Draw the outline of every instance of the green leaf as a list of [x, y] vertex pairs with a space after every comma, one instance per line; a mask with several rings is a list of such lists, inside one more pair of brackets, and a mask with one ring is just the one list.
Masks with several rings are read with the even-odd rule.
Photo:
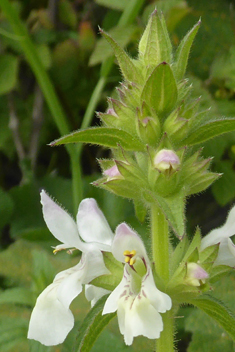
[[222, 160], [218, 162], [216, 162], [215, 167], [216, 171], [223, 174], [223, 177], [222, 177], [216, 182], [212, 185], [212, 192], [215, 199], [218, 204], [223, 207], [224, 206], [230, 202], [234, 200], [235, 194], [235, 183], [234, 181], [235, 177], [234, 164], [233, 160]]
[[95, 0], [96, 3], [102, 6], [104, 6], [111, 9], [119, 10], [123, 11], [126, 7], [127, 5], [127, 1], [125, 0]]
[[189, 245], [189, 241], [186, 235], [184, 238], [180, 241], [176, 247], [170, 260], [171, 271], [172, 275], [176, 270], [182, 261], [182, 260]]
[[192, 255], [195, 250], [196, 249], [200, 250], [201, 240], [201, 235], [199, 227], [198, 229], [197, 227], [196, 232], [191, 243], [190, 244], [184, 256], [183, 260], [186, 261]]
[[21, 284], [29, 286], [32, 280], [31, 275], [31, 268], [32, 264], [31, 251], [33, 247], [32, 244], [22, 240], [18, 240], [12, 244], [5, 250], [0, 252], [0, 276], [4, 276], [8, 277], [13, 281], [20, 282]]
[[0, 304], [4, 304], [9, 303], [25, 305], [29, 306], [33, 306], [35, 302], [34, 296], [32, 292], [28, 289], [24, 288], [10, 288], [12, 289], [8, 289], [0, 293]]
[[145, 101], [152, 107], [156, 110], [156, 112], [160, 114], [169, 112], [173, 109], [177, 100], [177, 88], [174, 76], [170, 67], [165, 61], [157, 66], [149, 77], [143, 89], [141, 97], [142, 100]]
[[211, 317], [230, 335], [233, 340], [235, 340], [235, 317], [223, 303], [219, 300], [211, 296], [207, 295], [188, 301], [188, 303], [192, 304], [202, 310]]
[[101, 298], [89, 312], [80, 327], [79, 331], [73, 350], [75, 352], [88, 352], [91, 348], [102, 331], [106, 326], [112, 318], [116, 317], [116, 313], [102, 315], [102, 311], [106, 300], [108, 296], [106, 295]]
[[28, 340], [28, 341], [30, 348], [30, 352], [49, 352], [53, 350], [54, 351], [53, 347], [42, 345], [40, 342], [33, 340]]
[[122, 130], [117, 129], [113, 128], [107, 128], [103, 127], [101, 128], [91, 128], [84, 130], [74, 132], [55, 141], [49, 144], [52, 146], [55, 146], [63, 144], [72, 143], [87, 143], [92, 144], [99, 145], [110, 148], [118, 148], [118, 144], [122, 146], [124, 150], [137, 151], [144, 151], [144, 146], [139, 139]]
[[172, 48], [168, 33], [166, 28], [163, 16], [162, 14], [161, 19], [156, 9], [151, 15], [149, 21], [141, 39], [139, 43], [139, 53], [144, 59], [146, 65], [151, 65], [155, 66], [159, 64], [164, 61], [170, 63], [171, 61]]
[[140, 222], [144, 222], [145, 219], [147, 214], [147, 209], [144, 204], [144, 203], [138, 200], [136, 200], [134, 201], [135, 213], [136, 216]]
[[165, 215], [167, 220], [172, 228], [172, 229], [178, 238], [182, 239], [185, 233], [185, 198], [184, 191], [179, 192], [170, 197], [163, 197], [154, 194], [147, 190], [143, 191], [143, 196], [146, 201], [150, 203], [157, 203], [160, 207]]
[[55, 274], [55, 270], [50, 261], [47, 253], [41, 250], [42, 251], [36, 250], [35, 249], [32, 253], [33, 259], [33, 282], [35, 291], [39, 293], [41, 293], [44, 289], [46, 287], [53, 281]]
[[131, 182], [121, 179], [114, 179], [107, 181], [103, 181], [103, 179], [96, 181], [93, 183], [94, 185], [110, 191], [117, 195], [118, 195], [125, 198], [134, 199], [138, 199], [139, 195], [137, 191], [136, 192], [137, 187], [135, 183], [134, 185], [133, 182]]
[[1, 351], [5, 351], [12, 350], [18, 351], [17, 347], [21, 345], [21, 343], [25, 340], [26, 340], [28, 325], [28, 320], [17, 317], [17, 319], [13, 318], [5, 317], [1, 317], [0, 320], [0, 341]]
[[235, 130], [235, 118], [228, 118], [226, 117], [222, 119], [218, 119], [214, 121], [210, 121], [205, 124], [198, 127], [191, 131], [189, 131], [189, 137], [183, 140], [182, 141], [181, 145], [193, 145], [201, 143], [218, 136], [223, 134], [227, 132], [230, 132]]
[[183, 79], [186, 69], [190, 50], [194, 39], [196, 35], [199, 28], [201, 22], [199, 21], [186, 35], [181, 42], [176, 52], [176, 57], [173, 69], [176, 79], [176, 80], [180, 80]]
[[7, 55], [1, 55], [0, 58], [0, 94], [4, 94], [9, 92], [16, 87], [18, 72], [18, 67], [19, 61], [18, 63], [18, 58], [10, 54], [5, 54]]
[[[109, 351], [116, 352], [128, 352], [137, 351], [137, 350], [125, 345], [121, 335], [119, 332], [119, 336], [110, 331], [106, 331], [104, 330], [98, 338], [97, 341], [93, 347], [92, 346], [91, 352], [111, 352]], [[139, 352], [142, 349], [138, 349]]]
[[[108, 58], [113, 57], [113, 52], [112, 48], [109, 44], [105, 38], [100, 38], [97, 42], [94, 50], [91, 56], [89, 61], [89, 65], [92, 66], [105, 62]], [[129, 43], [132, 39], [134, 35], [137, 30], [137, 27], [133, 25], [129, 25], [127, 26], [117, 26], [113, 28], [109, 31], [110, 36], [117, 42], [118, 42], [121, 48], [125, 48]]]
[[132, 60], [116, 41], [108, 34], [102, 30], [101, 29], [101, 33], [105, 38], [112, 48], [116, 57], [122, 73], [125, 79], [132, 82], [139, 82], [140, 77], [140, 73], [137, 70]]
[[210, 272], [210, 282], [213, 283], [219, 280], [225, 276], [226, 275], [234, 269], [230, 267], [225, 265], [217, 265], [213, 267], [212, 268]]

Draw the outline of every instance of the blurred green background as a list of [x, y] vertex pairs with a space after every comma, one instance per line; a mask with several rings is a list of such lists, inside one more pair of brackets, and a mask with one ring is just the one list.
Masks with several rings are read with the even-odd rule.
[[[89, 307], [83, 295], [77, 298], [72, 305], [76, 320], [76, 328], [71, 332], [63, 345], [49, 348], [26, 339], [29, 318], [37, 296], [53, 279], [56, 273], [78, 263], [78, 254], [69, 255], [65, 253], [52, 254], [52, 247], [57, 243], [46, 227], [42, 216], [39, 193], [43, 188], [74, 215], [70, 160], [65, 147], [52, 148], [47, 144], [60, 136], [56, 119], [38, 82], [22, 45], [22, 38], [12, 28], [1, 1], [0, 7], [0, 232], [0, 351], [24, 352], [71, 351], [77, 329]], [[155, 7], [165, 14], [172, 41], [176, 47], [185, 33], [202, 17], [202, 24], [191, 51], [187, 75], [194, 85], [192, 100], [201, 97], [201, 109], [210, 109], [214, 115], [235, 117], [235, 2], [227, 0], [191, 0], [139, 1], [139, 7], [128, 24], [121, 20], [131, 0], [21, 0], [10, 3], [27, 29], [42, 69], [48, 74], [65, 115], [69, 131], [80, 129], [87, 113], [87, 106], [91, 106], [91, 98], [97, 84], [103, 79], [101, 88], [89, 116], [89, 124], [98, 126], [99, 122], [94, 110], [104, 112], [107, 108], [106, 96], [116, 96], [115, 88], [121, 80], [120, 72], [113, 62], [112, 51], [98, 33], [98, 25], [109, 32], [134, 58], [137, 54], [137, 44], [149, 16]], [[187, 204], [188, 234], [192, 235], [197, 224], [201, 227], [203, 234], [223, 223], [235, 197], [235, 131], [206, 143], [202, 151], [204, 157], [213, 157], [212, 170], [224, 174], [209, 190], [200, 195], [189, 199]], [[79, 186], [83, 197], [95, 197], [113, 229], [122, 221], [129, 223], [148, 241], [148, 221], [142, 225], [135, 217], [132, 203], [97, 189], [90, 184], [99, 176], [100, 171], [96, 159], [110, 156], [108, 150], [87, 145], [82, 147], [80, 159], [82, 176]], [[199, 352], [208, 351], [234, 351], [234, 344], [225, 333], [203, 314], [190, 307], [184, 307], [179, 312], [177, 322], [179, 332], [176, 337], [179, 351]], [[132, 347], [125, 347], [115, 319], [100, 336], [92, 351], [154, 351], [153, 342], [141, 337], [136, 338]], [[234, 311], [234, 274], [222, 281], [216, 292]]]

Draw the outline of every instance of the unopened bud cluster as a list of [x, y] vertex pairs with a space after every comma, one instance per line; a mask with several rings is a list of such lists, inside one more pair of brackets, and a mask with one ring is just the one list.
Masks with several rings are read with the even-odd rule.
[[123, 143], [117, 143], [117, 147], [112, 149], [113, 159], [99, 161], [104, 177], [96, 182], [96, 185], [122, 196], [132, 199], [145, 207], [153, 201], [158, 201], [159, 197], [167, 197], [180, 194], [182, 199], [189, 195], [203, 191], [219, 176], [207, 170], [211, 159], [204, 160], [200, 157], [200, 153], [193, 154], [187, 142], [188, 135], [193, 134], [195, 123], [199, 124], [208, 112], [198, 112], [200, 99], [192, 102], [190, 98], [191, 85], [184, 78], [189, 52], [194, 38], [199, 28], [200, 22], [195, 25], [182, 41], [174, 56], [172, 46], [163, 15], [154, 10], [151, 17], [139, 43], [139, 55], [137, 59], [130, 58], [122, 48], [105, 32], [101, 32], [111, 46], [119, 64], [124, 80], [117, 89], [119, 99], [109, 98], [107, 113], [97, 113], [105, 128], [118, 129], [128, 133], [129, 138], [138, 141], [138, 149], [126, 150]]

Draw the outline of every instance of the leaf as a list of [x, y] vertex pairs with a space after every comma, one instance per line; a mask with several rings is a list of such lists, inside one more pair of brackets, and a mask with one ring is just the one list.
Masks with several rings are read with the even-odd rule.
[[0, 55], [0, 94], [4, 94], [9, 92], [16, 87], [18, 72], [18, 67], [19, 61], [18, 63], [18, 58], [10, 54]]
[[217, 172], [222, 173], [223, 177], [218, 180], [217, 182], [212, 185], [212, 189], [213, 197], [214, 195], [216, 201], [220, 206], [224, 206], [230, 202], [234, 200], [235, 194], [235, 181], [234, 183], [235, 175], [233, 164], [234, 164], [232, 160], [222, 160], [218, 162], [217, 162], [215, 166]]
[[207, 295], [188, 301], [188, 303], [192, 304], [202, 310], [211, 317], [230, 335], [233, 340], [235, 340], [235, 317], [223, 303], [217, 299], [211, 296]]
[[116, 317], [116, 313], [107, 314], [102, 316], [102, 311], [107, 298], [107, 294], [101, 298], [89, 312], [85, 318], [79, 330], [78, 336], [75, 343], [73, 350], [75, 352], [88, 352], [91, 348], [102, 331], [112, 318]]
[[135, 213], [136, 216], [140, 222], [144, 222], [145, 219], [147, 214], [147, 209], [144, 204], [144, 203], [138, 200], [136, 200], [134, 201]]
[[136, 191], [137, 186], [131, 182], [121, 179], [114, 179], [107, 181], [103, 181], [103, 179], [96, 181], [92, 184], [94, 185], [110, 191], [117, 195], [118, 195], [125, 198], [134, 199], [138, 199], [140, 195]]
[[123, 11], [126, 7], [127, 5], [127, 1], [125, 0], [95, 0], [96, 3], [102, 6], [104, 6], [111, 9], [119, 10]]
[[9, 277], [13, 282], [16, 281], [28, 286], [31, 284], [31, 263], [32, 265], [31, 251], [33, 247], [32, 244], [22, 240], [18, 240], [12, 244], [5, 250], [0, 253], [0, 275], [3, 276]]
[[[116, 352], [126, 352], [137, 351], [128, 346], [126, 346], [123, 341], [121, 335], [117, 336], [113, 333], [110, 331], [103, 331], [99, 337], [98, 337], [97, 341], [93, 347], [92, 346], [91, 352], [111, 352], [109, 351]], [[139, 352], [142, 349], [138, 349]]]
[[144, 146], [139, 139], [122, 130], [111, 128], [99, 127], [101, 128], [91, 128], [84, 130], [74, 132], [55, 141], [49, 144], [52, 146], [55, 146], [63, 144], [72, 143], [79, 143], [79, 142], [92, 144], [99, 145], [110, 148], [118, 148], [119, 143], [125, 150], [144, 151]]
[[143, 193], [143, 196], [146, 201], [152, 203], [156, 202], [163, 212], [172, 229], [178, 238], [182, 238], [184, 236], [185, 232], [185, 198], [184, 191], [179, 192], [170, 197], [162, 197], [158, 195], [155, 195], [146, 189]]
[[0, 341], [1, 351], [7, 351], [12, 349], [12, 351], [14, 347], [17, 352], [17, 346], [18, 346], [25, 340], [26, 340], [28, 325], [28, 320], [17, 317], [17, 319], [13, 318], [5, 317], [1, 317], [0, 320]]
[[120, 68], [123, 75], [126, 80], [133, 82], [139, 82], [140, 74], [137, 70], [132, 60], [117, 42], [108, 34], [102, 30], [100, 30], [102, 35], [103, 35], [112, 48], [117, 59]]
[[[53, 347], [43, 345], [39, 342], [34, 340], [28, 340], [28, 341], [30, 348], [30, 352], [48, 352], [52, 351], [52, 349]], [[54, 348], [53, 351], [55, 351]]]
[[[105, 38], [100, 38], [97, 42], [94, 50], [91, 56], [89, 61], [89, 65], [92, 66], [105, 62], [108, 58], [113, 57], [113, 52], [112, 48], [109, 44]], [[127, 26], [117, 26], [113, 28], [109, 31], [110, 36], [117, 42], [118, 42], [121, 48], [123, 48], [127, 46], [132, 39], [132, 38], [137, 30], [137, 27], [133, 25], [129, 25]]]
[[4, 291], [0, 293], [0, 304], [4, 304], [8, 303], [25, 305], [29, 306], [33, 306], [35, 302], [34, 296], [32, 292], [28, 289], [24, 288], [10, 288], [12, 289], [7, 289]]
[[189, 131], [189, 135], [190, 136], [185, 139], [181, 141], [183, 142], [179, 145], [195, 145], [206, 141], [212, 138], [216, 137], [225, 133], [230, 132], [235, 130], [235, 118], [228, 118], [226, 117], [222, 119], [218, 119], [214, 121], [210, 121], [205, 124], [198, 127], [191, 131]]
[[149, 105], [155, 109], [157, 113], [162, 114], [171, 111], [174, 107], [177, 100], [177, 88], [174, 76], [170, 67], [165, 61], [157, 66], [149, 77], [143, 89], [141, 97], [142, 100], [147, 102]]
[[191, 243], [190, 244], [184, 256], [183, 260], [186, 261], [192, 255], [195, 250], [196, 249], [200, 250], [201, 240], [201, 235], [199, 227], [198, 229], [197, 227], [196, 232]]
[[176, 57], [175, 62], [173, 68], [176, 79], [176, 80], [180, 80], [183, 79], [186, 69], [190, 50], [194, 39], [196, 35], [200, 25], [201, 21], [199, 21], [186, 35], [181, 42], [176, 52]]
[[149, 21], [141, 39], [139, 43], [139, 52], [144, 59], [146, 65], [151, 65], [155, 66], [159, 64], [164, 61], [170, 63], [171, 61], [172, 48], [168, 33], [166, 28], [163, 16], [162, 14], [161, 19], [156, 9], [151, 15]]
[[189, 241], [186, 235], [184, 237], [178, 244], [174, 250], [173, 255], [172, 254], [170, 261], [171, 271], [172, 275], [175, 272], [182, 261], [182, 260], [189, 245]]

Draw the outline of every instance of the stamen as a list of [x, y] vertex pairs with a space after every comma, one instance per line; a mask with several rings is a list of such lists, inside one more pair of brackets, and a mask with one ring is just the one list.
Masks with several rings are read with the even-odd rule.
[[136, 261], [134, 258], [130, 258], [130, 260], [129, 264], [132, 266]]
[[124, 256], [128, 256], [132, 253], [128, 250], [125, 250], [123, 253]]
[[53, 251], [54, 256], [55, 255], [60, 251], [65, 249], [63, 248], [59, 248], [61, 249], [54, 249]]
[[125, 262], [128, 263], [129, 263], [129, 265], [133, 266], [133, 265], [136, 261], [136, 259], [134, 258], [136, 254], [136, 250], [128, 251], [130, 250], [125, 250], [123, 253], [123, 254], [125, 257]]

